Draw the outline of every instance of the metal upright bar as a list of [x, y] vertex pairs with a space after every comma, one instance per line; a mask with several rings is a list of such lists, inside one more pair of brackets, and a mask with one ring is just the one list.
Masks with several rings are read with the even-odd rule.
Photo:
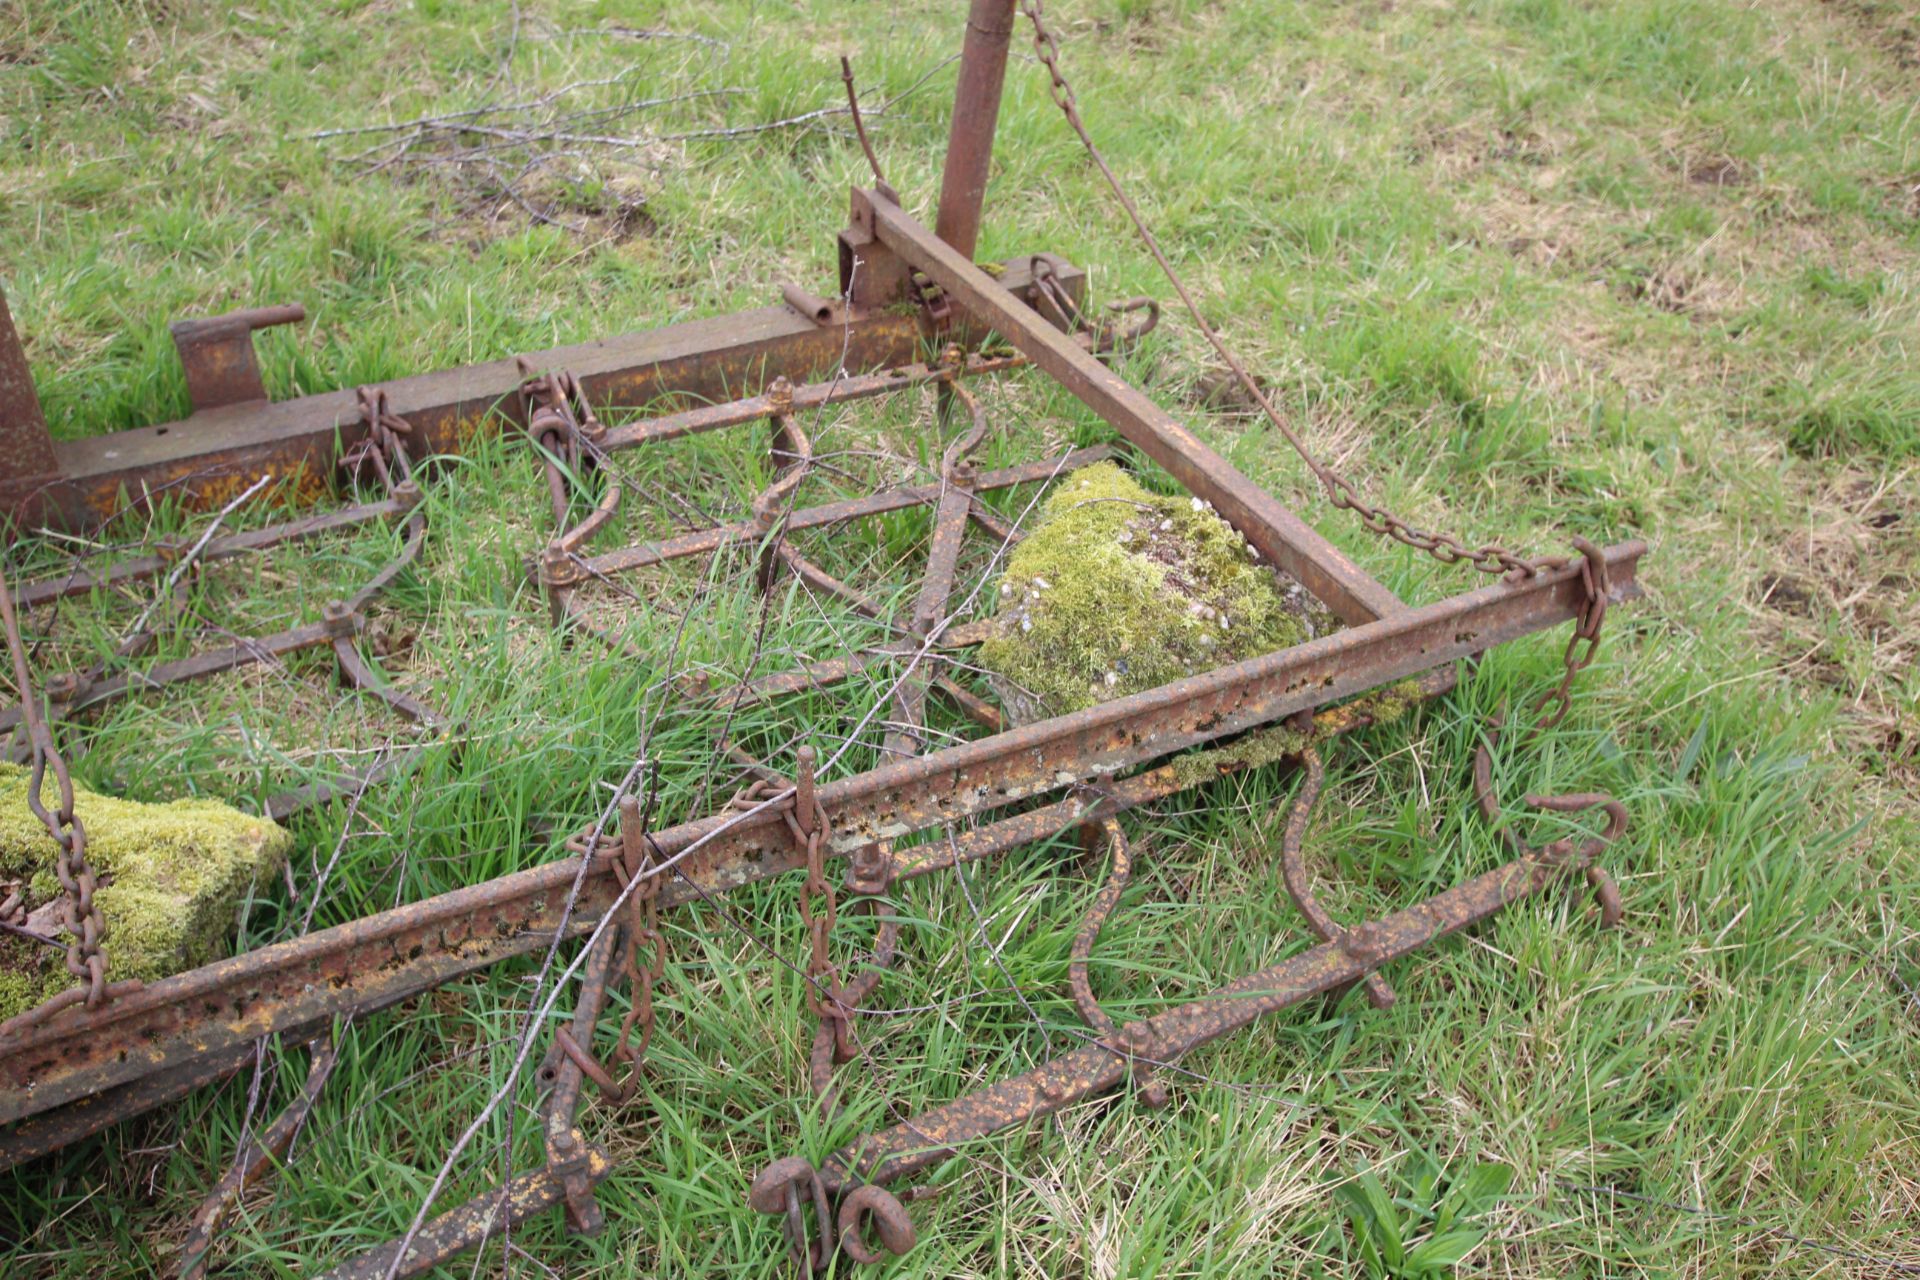
[[972, 0], [966, 27], [936, 221], [936, 235], [971, 261], [976, 247], [1010, 43], [1016, 16], [1014, 0]]
[[59, 468], [48, 429], [23, 349], [14, 326], [4, 293], [0, 293], [0, 515], [35, 486], [58, 473]]

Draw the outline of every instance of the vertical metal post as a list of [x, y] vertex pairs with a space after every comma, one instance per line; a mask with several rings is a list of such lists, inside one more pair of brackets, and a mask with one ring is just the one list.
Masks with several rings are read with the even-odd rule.
[[4, 295], [0, 291], [0, 517], [31, 488], [57, 474], [59, 467], [23, 348], [16, 333]]
[[963, 47], [935, 229], [938, 237], [970, 260], [975, 253], [1010, 43], [1016, 16], [1015, 0], [971, 0]]

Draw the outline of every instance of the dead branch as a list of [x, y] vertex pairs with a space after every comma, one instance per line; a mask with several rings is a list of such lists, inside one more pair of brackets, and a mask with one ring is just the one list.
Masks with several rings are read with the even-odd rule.
[[[458, 122], [484, 116], [532, 111], [552, 105], [561, 97], [581, 89], [611, 86], [620, 82], [636, 68], [630, 68], [616, 76], [572, 82], [542, 96], [517, 103], [489, 105], [423, 116], [400, 122], [324, 129], [304, 136], [311, 140], [385, 132], [399, 132], [411, 129], [459, 131], [463, 127]], [[602, 115], [639, 110], [706, 98], [737, 95], [745, 90], [730, 87], [692, 91], [630, 102], [584, 114]]]

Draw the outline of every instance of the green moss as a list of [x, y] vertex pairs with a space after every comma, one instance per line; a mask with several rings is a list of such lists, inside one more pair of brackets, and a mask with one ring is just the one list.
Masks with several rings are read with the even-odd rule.
[[[150, 804], [102, 796], [77, 787], [75, 809], [87, 831], [89, 859], [103, 879], [97, 898], [107, 924], [111, 977], [152, 980], [206, 963], [224, 952], [235, 929], [237, 906], [254, 887], [276, 876], [291, 846], [291, 834], [266, 819], [244, 814], [219, 801], [196, 799]], [[57, 901], [59, 890], [54, 871], [56, 846], [27, 805], [29, 771], [0, 763], [0, 880], [25, 881], [31, 908]], [[0, 937], [0, 1020], [29, 1007], [68, 984], [58, 952], [17, 939]], [[49, 782], [42, 795], [51, 804], [54, 794]]]
[[1283, 726], [1277, 726], [1245, 734], [1230, 745], [1187, 752], [1170, 762], [1181, 788], [1197, 786], [1219, 775], [1257, 767], [1297, 756], [1312, 740], [1312, 736]]
[[[1200, 785], [1218, 775], [1258, 767], [1294, 757], [1322, 734], [1298, 731], [1283, 724], [1247, 733], [1228, 745], [1189, 751], [1170, 762], [1182, 788]], [[1399, 721], [1420, 699], [1420, 688], [1416, 680], [1408, 679], [1375, 690], [1351, 701], [1348, 707], [1374, 725]]]
[[1292, 645], [1316, 633], [1327, 615], [1303, 590], [1262, 562], [1238, 532], [1197, 499], [1152, 495], [1115, 464], [1103, 463], [1076, 472], [1051, 494], [1033, 531], [1014, 551], [999, 587], [998, 626], [979, 650], [979, 662], [993, 674], [996, 689], [1016, 721], [1066, 713], [1205, 670]]
[[1387, 724], [1400, 720], [1421, 700], [1420, 687], [1417, 680], [1409, 678], [1378, 689], [1356, 700], [1357, 705], [1363, 705], [1374, 724]]

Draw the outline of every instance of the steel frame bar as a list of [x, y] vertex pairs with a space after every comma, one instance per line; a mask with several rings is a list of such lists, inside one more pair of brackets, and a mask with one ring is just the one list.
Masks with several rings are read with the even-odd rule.
[[[71, 713], [114, 702], [142, 689], [156, 689], [178, 683], [206, 678], [252, 664], [271, 662], [308, 649], [328, 647], [333, 635], [325, 622], [312, 622], [260, 637], [250, 637], [180, 659], [160, 663], [143, 672], [124, 672], [92, 682], [67, 707]], [[21, 711], [18, 703], [0, 711], [0, 730], [8, 730], [20, 723]]]
[[[404, 517], [412, 504], [406, 500], [390, 498], [318, 513], [265, 528], [212, 538], [196, 557], [199, 564], [206, 564], [299, 541], [376, 520], [394, 520]], [[70, 572], [21, 585], [15, 592], [15, 601], [25, 609], [65, 598], [155, 577], [167, 571], [176, 562], [173, 555], [148, 555], [126, 559], [99, 573], [80, 565]]]
[[[427, 1221], [395, 1266], [403, 1246], [399, 1239], [361, 1255], [324, 1275], [335, 1280], [383, 1280], [391, 1274], [397, 1277], [416, 1277], [478, 1246], [501, 1231], [572, 1203], [568, 1177], [549, 1164], [515, 1175], [499, 1190], [472, 1200]], [[590, 1190], [612, 1173], [615, 1163], [602, 1146], [587, 1144], [573, 1180]]]
[[[450, 722], [420, 700], [393, 688], [379, 668], [361, 654], [355, 642], [365, 623], [363, 610], [421, 555], [427, 529], [420, 491], [402, 446], [388, 459], [381, 448], [361, 450], [351, 468], [371, 463], [390, 493], [388, 498], [169, 549], [166, 554], [134, 558], [97, 575], [83, 569], [31, 585], [14, 597], [44, 604], [78, 592], [158, 575], [185, 555], [196, 569], [207, 561], [267, 549], [380, 519], [404, 521], [407, 534], [400, 550], [347, 599], [322, 605], [322, 620], [265, 636], [235, 638], [230, 644], [146, 669], [105, 676], [105, 662], [49, 683], [50, 707], [60, 718], [149, 689], [205, 678], [257, 663], [272, 663], [292, 653], [325, 646], [331, 649], [340, 682], [382, 702], [403, 717], [429, 729], [446, 729]], [[300, 809], [324, 802], [350, 787], [364, 787], [391, 774], [418, 750], [418, 743], [368, 768], [305, 784], [269, 797], [263, 807], [270, 818], [281, 822]], [[156, 629], [142, 626], [115, 650], [118, 658], [130, 658], [152, 646]], [[0, 732], [12, 733], [22, 721], [21, 705], [0, 709]], [[177, 571], [169, 580], [177, 609], [184, 602], [186, 585]], [[378, 401], [370, 399], [363, 412], [378, 415]]]
[[[973, 487], [976, 472], [965, 457], [983, 441], [988, 426], [978, 403], [970, 394], [962, 393], [972, 414], [968, 434], [950, 448], [942, 462], [941, 483], [925, 572], [904, 629], [911, 638], [935, 641], [946, 615], [975, 498]], [[911, 664], [896, 688], [894, 720], [884, 737], [882, 750], [886, 754], [916, 755], [926, 747], [926, 702], [933, 674], [928, 667]], [[943, 397], [955, 394], [952, 384], [942, 384]]]
[[[345, 601], [327, 604], [322, 620], [262, 636], [240, 638], [228, 644], [138, 671], [128, 671], [78, 683], [63, 709], [64, 715], [117, 701], [138, 692], [211, 677], [249, 665], [274, 662], [304, 650], [325, 647], [333, 649], [343, 681], [379, 699], [410, 720], [431, 727], [443, 727], [445, 720], [418, 700], [392, 690], [355, 648], [353, 639], [364, 625], [363, 609], [419, 556], [424, 537], [424, 520], [416, 512], [401, 551]], [[0, 710], [0, 732], [10, 731], [22, 722], [22, 709], [16, 704]], [[353, 509], [356, 514], [388, 508], [388, 502]], [[311, 536], [311, 527], [293, 536]]]
[[[1574, 618], [1584, 604], [1580, 571], [1571, 565], [1520, 583], [1502, 582], [1155, 689], [822, 785], [819, 799], [835, 817], [835, 857], [875, 841], [896, 842], [918, 831], [968, 819], [1050, 791], [1104, 779], [1164, 756], [1412, 676]], [[300, 1030], [340, 1013], [372, 1011], [546, 943], [562, 925], [561, 910], [578, 862], [564, 859], [168, 977], [95, 1010], [76, 1010], [44, 1023], [0, 1049], [0, 1123], [10, 1122], [277, 1033]], [[660, 831], [654, 841], [665, 858], [706, 842], [680, 865], [686, 877], [662, 890], [663, 907], [796, 870], [803, 858], [776, 812], [744, 818], [727, 812]], [[594, 923], [617, 894], [613, 875], [603, 870], [589, 876], [567, 929], [577, 933]], [[1606, 551], [1615, 603], [1639, 596], [1635, 567], [1646, 547], [1636, 540]]]
[[[1170, 796], [1193, 785], [1177, 768], [1167, 764], [1094, 789], [1082, 789], [1060, 801], [951, 834], [952, 838], [923, 844], [897, 854], [895, 879], [912, 879], [991, 857], [1086, 824], [1105, 821], [1131, 808]], [[500, 1202], [499, 1192], [490, 1192], [437, 1217], [421, 1234], [432, 1239], [431, 1249], [410, 1251], [395, 1276], [415, 1277], [457, 1252], [481, 1245], [500, 1225], [488, 1226], [483, 1210]], [[541, 1075], [553, 1089], [543, 1109], [551, 1156], [577, 1162], [585, 1141], [572, 1120], [581, 1097], [582, 1075], [568, 1059]], [[603, 934], [602, 951], [589, 959], [572, 1025], [576, 1038], [588, 1032], [603, 1012], [613, 933]], [[324, 1274], [323, 1280], [384, 1280], [399, 1247], [397, 1242], [364, 1252]], [[1372, 709], [1365, 699], [1328, 708], [1314, 716], [1316, 736], [1340, 736], [1374, 723]], [[1424, 699], [1444, 693], [1455, 685], [1451, 667], [1426, 672], [1418, 681], [1416, 696]], [[515, 1225], [559, 1202], [558, 1195], [539, 1203], [528, 1202], [526, 1215], [514, 1212], [508, 1221]], [[571, 1145], [558, 1150], [550, 1138], [565, 1133]], [[597, 1229], [589, 1217], [587, 1232]]]
[[1570, 869], [1567, 863], [1525, 856], [1382, 919], [1354, 928], [1343, 941], [1326, 943], [1220, 987], [1204, 997], [1126, 1025], [1022, 1074], [969, 1094], [842, 1149], [827, 1161], [818, 1174], [833, 1196], [862, 1184], [882, 1185], [924, 1171], [951, 1156], [960, 1144], [1052, 1113], [1123, 1083], [1137, 1068], [1170, 1065], [1193, 1050], [1268, 1015], [1365, 979], [1385, 964], [1488, 917], [1543, 888]]
[[[526, 369], [567, 370], [591, 404], [635, 406], [672, 392], [714, 400], [763, 383], [769, 371], [799, 380], [830, 367], [889, 370], [835, 378], [816, 404], [880, 394], [953, 372], [909, 363], [928, 336], [1000, 333], [1021, 357], [974, 357], [961, 372], [984, 372], [1031, 360], [1221, 515], [1349, 625], [1336, 634], [1078, 712], [918, 755], [930, 669], [908, 680], [886, 746], [908, 757], [819, 787], [837, 858], [882, 848], [905, 879], [1094, 821], [1193, 784], [1191, 773], [1156, 760], [1300, 713], [1328, 734], [1367, 722], [1361, 693], [1412, 676], [1426, 694], [1451, 686], [1455, 661], [1585, 613], [1593, 580], [1573, 564], [1412, 609], [1097, 359], [1088, 335], [1070, 335], [1085, 277], [1051, 258], [1016, 259], [995, 279], [973, 263], [1015, 0], [972, 0], [935, 230], [907, 216], [888, 189], [853, 191], [850, 225], [840, 238], [842, 305], [788, 289], [786, 306], [403, 380], [385, 388], [422, 453], [453, 452], [503, 418], [527, 426]], [[599, 922], [616, 900], [621, 876], [593, 851], [544, 865], [180, 974], [91, 1009], [50, 1016], [0, 1049], [0, 1168], [239, 1068], [267, 1034], [318, 1034], [335, 1017], [372, 1011]], [[248, 475], [271, 469], [304, 497], [329, 487], [340, 457], [379, 429], [346, 392], [265, 404], [250, 334], [255, 327], [302, 318], [299, 307], [263, 309], [174, 326], [197, 412], [187, 421], [82, 442], [51, 443], [3, 298], [0, 305], [0, 518], [86, 527], [167, 490], [195, 505], [225, 502]], [[1120, 1028], [1097, 1007], [1085, 982], [1085, 954], [1128, 874], [1123, 837], [1114, 825], [1115, 869], [1076, 954], [1076, 1001], [1099, 1036], [1034, 1070], [951, 1102], [836, 1153], [816, 1179], [815, 1195], [890, 1181], [928, 1167], [968, 1140], [1061, 1108], [1279, 1009], [1366, 978], [1388, 962], [1542, 888], [1571, 864], [1548, 847], [1386, 918], [1329, 936], [1330, 920], [1311, 921], [1328, 941], [1190, 1003]], [[417, 1274], [514, 1222], [563, 1204], [576, 1231], [600, 1229], [593, 1189], [613, 1165], [576, 1127], [585, 1070], [577, 1051], [545, 1066], [544, 1166], [432, 1220], [418, 1235], [360, 1256], [334, 1275]], [[908, 623], [882, 656], [911, 661], [965, 641], [936, 634], [969, 520], [1010, 538], [1014, 531], [976, 500], [978, 490], [1043, 478], [1106, 453], [1081, 450], [1058, 460], [917, 486], [781, 515], [782, 532], [921, 504], [938, 507], [928, 571]], [[676, 876], [661, 889], [661, 906], [702, 898], [799, 868], [806, 854], [774, 801], [755, 812], [727, 811], [647, 835]], [[619, 490], [570, 534], [563, 480], [550, 463], [560, 553], [596, 578], [767, 536], [765, 517], [585, 559], [578, 550], [618, 504]], [[610, 451], [769, 417], [796, 442], [798, 396], [696, 406], [603, 435]], [[587, 956], [571, 1034], [587, 1047], [606, 1004], [624, 927], [613, 922]], [[423, 720], [432, 711], [379, 685], [337, 618], [284, 644], [333, 644], [343, 677]], [[193, 1240], [201, 1255], [221, 1208], [267, 1160], [271, 1134], [209, 1200]], [[860, 607], [870, 601], [775, 541], [765, 559]], [[1606, 550], [1610, 599], [1633, 599], [1642, 543]], [[47, 599], [162, 571], [157, 556], [55, 590]], [[999, 713], [947, 680], [962, 709], [997, 729]], [[564, 582], [548, 593], [557, 624], [573, 616]], [[202, 654], [182, 678], [247, 660]], [[356, 610], [392, 576], [385, 571], [345, 608]], [[935, 827], [947, 840], [894, 848]], [[419, 548], [419, 516], [403, 560]]]
[[216, 1185], [193, 1216], [181, 1249], [178, 1280], [201, 1280], [206, 1272], [214, 1239], [233, 1206], [253, 1182], [286, 1156], [337, 1063], [336, 1044], [331, 1035], [323, 1035], [309, 1044], [309, 1072], [305, 1084], [285, 1110], [252, 1141], [247, 1152]]
[[[22, 529], [45, 525], [84, 530], [168, 495], [193, 508], [219, 507], [265, 470], [289, 482], [281, 492], [302, 501], [327, 495], [341, 455], [363, 441], [368, 430], [352, 388], [276, 402], [254, 401], [200, 410], [186, 419], [80, 440], [50, 440], [10, 317], [0, 328], [0, 442], [0, 517], [10, 541]], [[643, 406], [670, 394], [720, 402], [758, 387], [773, 370], [801, 380], [843, 367], [852, 370], [892, 369], [916, 363], [930, 334], [926, 317], [895, 306], [891, 296], [882, 304], [857, 306], [827, 325], [786, 305], [704, 319], [531, 353], [524, 358], [535, 369], [570, 369], [596, 407]], [[505, 359], [384, 382], [392, 412], [413, 423], [418, 456], [461, 453], [475, 437], [505, 422], [525, 426], [517, 394], [523, 376], [515, 360]], [[1002, 282], [1022, 296], [1034, 288], [1030, 256], [1006, 262]], [[965, 343], [986, 331], [960, 311], [950, 338]], [[1064, 282], [1076, 293], [1085, 290], [1085, 272], [1067, 267]]]
[[[764, 393], [720, 403], [708, 404], [650, 417], [638, 422], [609, 428], [600, 447], [612, 452], [764, 420], [776, 411], [773, 401]], [[843, 376], [827, 381], [795, 385], [788, 413], [798, 414], [887, 394], [947, 378], [949, 371], [942, 366], [923, 362], [877, 373]], [[969, 355], [960, 373], [972, 377], [1019, 368], [1028, 363], [1022, 355], [985, 356]]]
[[1091, 408], [1196, 496], [1208, 501], [1268, 559], [1290, 573], [1347, 624], [1363, 623], [1401, 610], [1401, 602], [1295, 514], [1240, 473], [1160, 407], [1090, 353], [1069, 340], [1022, 300], [877, 192], [856, 189], [853, 199], [854, 222], [912, 267], [924, 272], [969, 313], [978, 317]]

